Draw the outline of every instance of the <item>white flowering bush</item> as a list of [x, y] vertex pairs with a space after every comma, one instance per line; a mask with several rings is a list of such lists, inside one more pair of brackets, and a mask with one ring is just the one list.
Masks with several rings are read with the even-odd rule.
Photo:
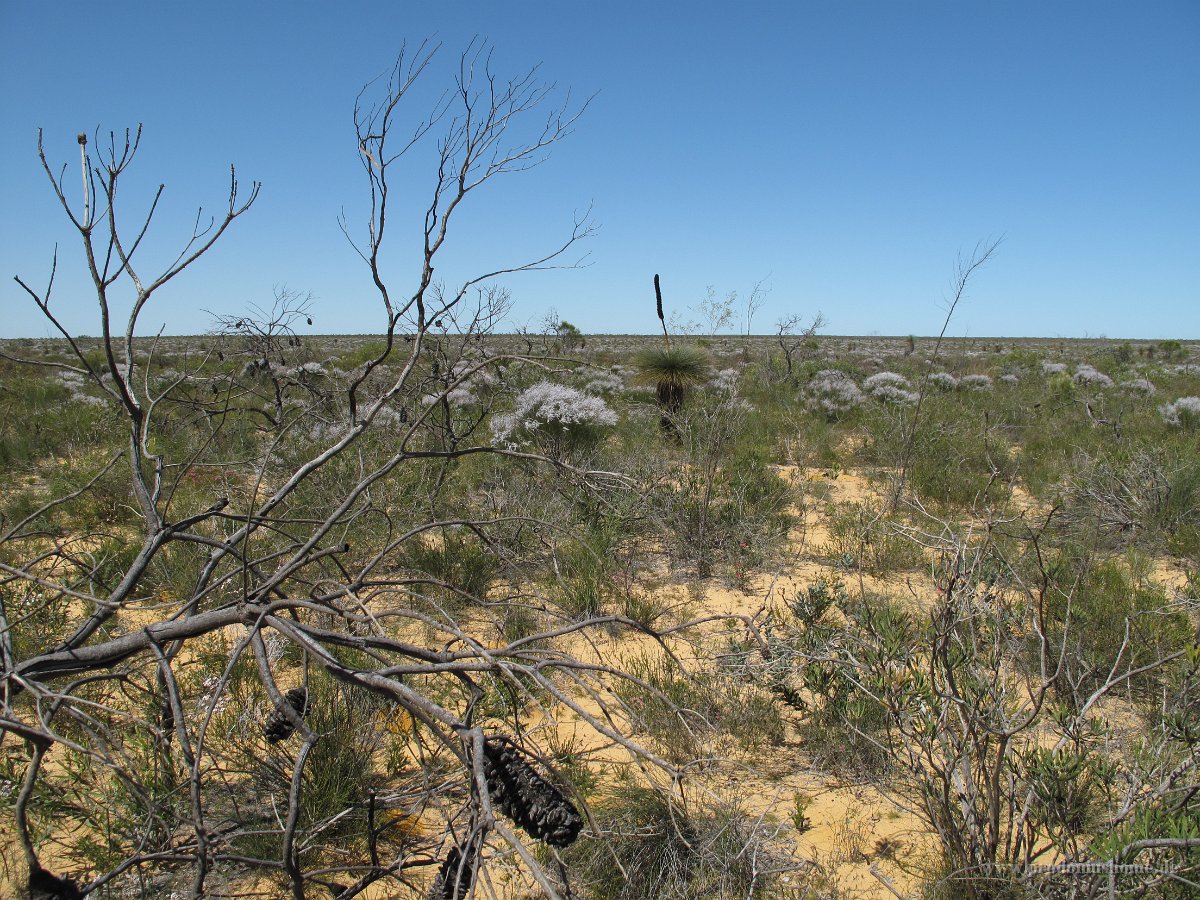
[[327, 376], [328, 372], [320, 363], [313, 361], [309, 361], [297, 366], [290, 367], [286, 369], [286, 375], [297, 380], [301, 380], [317, 378]]
[[960, 381], [961, 387], [965, 390], [981, 392], [991, 391], [993, 388], [993, 381], [991, 377], [985, 374], [970, 374], [963, 377]]
[[444, 400], [452, 408], [460, 408], [473, 404], [484, 403], [490, 395], [491, 389], [500, 384], [501, 380], [497, 374], [488, 368], [480, 368], [478, 359], [462, 359], [449, 369], [445, 377], [444, 386], [440, 391], [431, 392], [422, 397], [422, 406], [431, 406], [439, 404]]
[[[445, 392], [444, 397], [447, 404], [452, 407], [461, 407], [478, 402], [479, 399], [473, 391], [470, 383], [463, 383]], [[422, 406], [430, 406], [440, 403], [443, 398], [442, 394], [435, 394], [431, 393], [422, 397]]]
[[1114, 381], [1107, 375], [1099, 371], [1089, 364], [1083, 363], [1077, 367], [1073, 380], [1076, 385], [1104, 388], [1111, 387]]
[[709, 383], [712, 388], [722, 393], [731, 394], [735, 393], [737, 389], [737, 385], [740, 374], [740, 370], [736, 368], [725, 368], [716, 373]]
[[57, 376], [59, 381], [67, 391], [71, 402], [90, 406], [103, 407], [107, 405], [105, 399], [99, 396], [86, 393], [84, 388], [93, 383], [83, 373], [70, 370], [62, 370]]
[[1156, 392], [1156, 387], [1152, 382], [1143, 377], [1139, 377], [1126, 381], [1121, 384], [1121, 389], [1127, 393], [1138, 394], [1144, 396], [1153, 396]]
[[846, 373], [839, 370], [830, 369], [818, 371], [809, 382], [807, 389], [810, 408], [822, 411], [830, 420], [847, 413], [861, 405], [865, 400], [865, 396], [854, 379]]
[[1159, 412], [1165, 423], [1173, 427], [1192, 429], [1200, 427], [1200, 397], [1194, 396], [1184, 396], [1170, 403], [1159, 406]]
[[1064, 373], [1067, 368], [1066, 364], [1047, 360], [1042, 362], [1042, 370], [1043, 374], [1049, 376]]
[[910, 382], [903, 376], [891, 371], [883, 371], [869, 377], [863, 381], [863, 389], [875, 399], [887, 403], [906, 405], [916, 403], [918, 395], [912, 391]]
[[492, 417], [491, 429], [494, 439], [502, 445], [515, 448], [533, 445], [549, 450], [560, 449], [565, 445], [593, 438], [599, 430], [616, 425], [618, 417], [603, 399], [568, 386], [543, 380], [524, 390], [518, 397], [513, 412]]
[[947, 372], [935, 372], [926, 377], [930, 386], [943, 391], [952, 391], [959, 387], [959, 379]]
[[584, 387], [585, 391], [590, 394], [616, 393], [625, 390], [626, 386], [625, 381], [616, 370], [600, 374], [588, 381]]
[[866, 378], [863, 382], [862, 387], [868, 393], [870, 393], [880, 386], [887, 385], [905, 388], [911, 388], [911, 385], [907, 378], [897, 373], [889, 371], [882, 371]]
[[998, 380], [1007, 385], [1015, 385], [1019, 383], [1019, 375], [1012, 373], [1005, 373], [1000, 376]]

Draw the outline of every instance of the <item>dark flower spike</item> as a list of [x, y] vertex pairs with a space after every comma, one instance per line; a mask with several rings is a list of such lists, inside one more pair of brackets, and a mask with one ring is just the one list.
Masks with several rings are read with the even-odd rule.
[[488, 740], [484, 746], [484, 773], [488, 784], [490, 800], [501, 812], [531, 836], [555, 847], [565, 847], [573, 843], [582, 828], [583, 820], [574, 806], [559, 789], [545, 779], [523, 759], [519, 751], [506, 741]]
[[465, 900], [469, 894], [472, 887], [478, 851], [477, 839], [473, 838], [462, 848], [456, 846], [452, 847], [440, 867], [427, 896], [428, 900]]
[[28, 875], [28, 894], [31, 900], [82, 900], [84, 895], [77, 884], [73, 880], [55, 875], [35, 864]]
[[[263, 729], [263, 733], [269, 743], [276, 743], [286, 739], [295, 731], [295, 727], [290, 719], [282, 709], [276, 709], [268, 718]], [[285, 692], [284, 699], [298, 717], [302, 718], [306, 715], [309, 705], [307, 690], [301, 686]]]

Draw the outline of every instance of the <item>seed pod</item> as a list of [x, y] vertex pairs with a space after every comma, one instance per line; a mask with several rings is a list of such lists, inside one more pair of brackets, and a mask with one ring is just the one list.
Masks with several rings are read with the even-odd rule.
[[84, 895], [76, 883], [70, 879], [57, 876], [35, 864], [31, 869], [28, 878], [28, 894], [31, 900], [82, 900]]
[[[276, 709], [268, 718], [263, 729], [263, 733], [269, 743], [276, 743], [290, 737], [296, 728], [282, 709]], [[309, 705], [307, 689], [300, 687], [288, 690], [283, 697], [296, 715], [302, 718], [306, 715]]]
[[427, 896], [428, 900], [465, 900], [470, 892], [473, 881], [478, 846], [475, 841], [471, 839], [464, 848], [452, 847], [441, 865]]
[[487, 740], [484, 746], [484, 772], [488, 785], [490, 799], [500, 811], [531, 836], [555, 847], [565, 847], [573, 843], [582, 827], [582, 819], [574, 806], [559, 789], [538, 774], [522, 757], [514, 746], [497, 740]]

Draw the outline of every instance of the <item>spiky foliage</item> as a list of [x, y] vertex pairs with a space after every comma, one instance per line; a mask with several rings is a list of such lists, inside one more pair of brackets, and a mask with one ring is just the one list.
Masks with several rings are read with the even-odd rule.
[[637, 356], [635, 363], [638, 372], [634, 379], [639, 383], [652, 386], [656, 391], [658, 402], [664, 413], [673, 415], [680, 412], [688, 389], [704, 382], [707, 378], [707, 360], [702, 351], [694, 346], [675, 346], [646, 350]]

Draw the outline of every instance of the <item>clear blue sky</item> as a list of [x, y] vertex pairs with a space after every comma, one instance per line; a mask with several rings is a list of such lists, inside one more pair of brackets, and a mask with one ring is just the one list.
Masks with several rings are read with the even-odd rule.
[[[771, 292], [754, 328], [765, 332], [781, 314], [825, 312], [829, 334], [930, 334], [938, 330], [955, 256], [988, 236], [1006, 238], [950, 327], [953, 335], [1200, 337], [1200, 2], [760, 2], [619, 3], [375, 2], [8, 2], [0, 4], [0, 174], [0, 336], [37, 336], [48, 330], [11, 275], [44, 285], [56, 241], [60, 259], [55, 305], [73, 330], [99, 331], [77, 243], [36, 162], [36, 131], [42, 126], [50, 159], [69, 164], [67, 186], [78, 199], [76, 132], [145, 126], [141, 155], [127, 175], [131, 213], [163, 181], [168, 187], [147, 259], [168, 262], [200, 205], [220, 210], [232, 162], [243, 182], [262, 181], [261, 199], [204, 261], [160, 293], [143, 318], [145, 332], [192, 333], [207, 330], [212, 312], [236, 313], [282, 286], [315, 295], [313, 332], [377, 332], [382, 318], [366, 270], [337, 228], [341, 209], [361, 234], [367, 194], [350, 118], [361, 85], [390, 65], [401, 44], [433, 35], [446, 46], [426, 88], [443, 88], [458, 51], [477, 33], [494, 41], [496, 71], [511, 75], [532, 64], [578, 98], [597, 95], [573, 134], [544, 166], [476, 194], [452, 233], [446, 277], [520, 260], [555, 244], [589, 203], [600, 230], [588, 244], [589, 268], [512, 277], [516, 322], [537, 322], [550, 306], [585, 331], [653, 332], [652, 276], [661, 272], [668, 307], [686, 314], [711, 284], [720, 295], [766, 279]], [[401, 228], [387, 260], [396, 292], [405, 294], [418, 269], [409, 240], [419, 228], [432, 172], [423, 156], [414, 160], [410, 201], [392, 212]]]

